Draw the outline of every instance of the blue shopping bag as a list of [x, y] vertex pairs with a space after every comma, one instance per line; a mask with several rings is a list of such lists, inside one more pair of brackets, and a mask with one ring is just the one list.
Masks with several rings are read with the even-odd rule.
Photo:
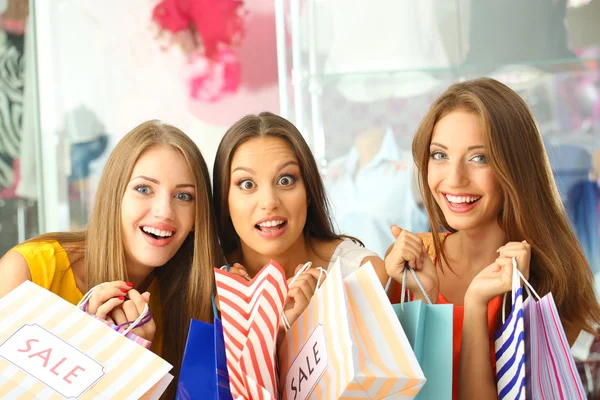
[[[392, 305], [410, 343], [427, 381], [415, 399], [425, 400], [434, 399], [452, 399], [453, 340], [453, 304], [433, 304], [424, 290], [414, 270], [405, 267], [403, 275], [401, 303]], [[422, 301], [413, 301], [405, 302], [407, 270], [411, 272], [426, 298], [427, 304]]]
[[191, 321], [179, 378], [177, 392], [177, 400], [203, 399], [233, 400], [230, 389], [222, 325], [221, 320], [215, 317], [214, 325], [193, 319]]

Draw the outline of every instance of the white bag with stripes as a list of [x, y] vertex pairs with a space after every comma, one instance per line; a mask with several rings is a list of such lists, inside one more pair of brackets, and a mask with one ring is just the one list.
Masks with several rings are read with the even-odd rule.
[[2, 398], [13, 399], [157, 399], [164, 391], [172, 378], [169, 372], [172, 366], [160, 357], [117, 332], [101, 321], [89, 315], [60, 297], [27, 280], [0, 300], [0, 393]]
[[495, 340], [497, 390], [499, 399], [525, 399], [526, 387], [526, 375], [524, 335], [523, 304], [522, 286], [520, 285], [521, 275], [517, 267], [516, 259], [512, 258], [512, 309], [507, 321], [505, 315], [505, 303], [507, 294], [504, 295], [504, 299], [502, 307], [502, 328], [496, 333]]

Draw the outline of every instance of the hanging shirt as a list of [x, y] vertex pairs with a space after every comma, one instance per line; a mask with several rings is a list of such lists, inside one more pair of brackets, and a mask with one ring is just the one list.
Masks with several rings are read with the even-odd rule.
[[366, 248], [375, 251], [380, 257], [384, 256], [387, 249], [395, 240], [389, 227], [394, 224], [412, 232], [420, 232], [429, 231], [429, 222], [425, 211], [415, 203], [413, 191], [414, 165], [411, 152], [399, 150], [392, 131], [388, 130], [385, 135], [379, 151], [369, 163], [358, 171], [359, 155], [357, 147], [353, 147], [348, 154], [332, 162], [324, 179], [327, 192], [332, 208], [332, 213], [340, 233], [355, 236], [363, 242]]

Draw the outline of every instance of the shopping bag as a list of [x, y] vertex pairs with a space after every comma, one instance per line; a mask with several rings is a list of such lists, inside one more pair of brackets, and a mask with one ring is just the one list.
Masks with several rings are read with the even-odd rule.
[[352, 398], [357, 399], [380, 399], [392, 396], [398, 399], [413, 399], [425, 382], [424, 376], [402, 328], [370, 263], [367, 263], [342, 281], [339, 258], [330, 270], [327, 279], [316, 292], [307, 308], [286, 333], [278, 353], [280, 369], [280, 385], [282, 392], [282, 399], [287, 400]]
[[526, 361], [524, 340], [525, 338], [523, 314], [523, 299], [521, 283], [521, 275], [517, 267], [516, 258], [512, 257], [512, 309], [507, 321], [505, 314], [505, 305], [507, 294], [504, 295], [502, 307], [502, 325], [495, 335], [496, 375], [498, 397], [500, 400], [505, 399], [526, 399]]
[[94, 290], [107, 283], [106, 282], [95, 286], [86, 293], [77, 305], [77, 307], [107, 325], [112, 329], [120, 333], [134, 342], [150, 350], [152, 342], [134, 334], [131, 331], [136, 328], [144, 325], [152, 319], [152, 315], [147, 304], [146, 305], [141, 315], [134, 321], [129, 321], [120, 325], [116, 325], [110, 322], [97, 317], [93, 314], [86, 312], [89, 304], [89, 300]]
[[172, 378], [169, 372], [172, 366], [150, 351], [140, 346], [56, 295], [27, 280], [0, 300], [0, 392], [3, 398], [20, 399], [56, 398], [79, 399], [157, 399], [164, 391]]
[[222, 324], [216, 317], [213, 324], [192, 319], [190, 325], [178, 383], [177, 399], [182, 400], [201, 399], [232, 400], [228, 375]]
[[527, 290], [529, 295], [524, 304], [525, 348], [527, 371], [527, 378], [526, 387], [527, 399], [565, 399], [574, 400], [587, 398], [558, 313], [552, 294], [550, 293], [541, 298], [533, 288], [525, 281]]
[[[452, 399], [453, 340], [453, 312], [454, 308], [452, 304], [433, 304], [421, 284], [414, 270], [406, 267], [403, 274], [401, 303], [393, 305], [394, 310], [410, 343], [427, 381], [415, 399]], [[409, 269], [425, 296], [426, 302], [420, 301], [413, 301], [405, 302], [407, 272]]]
[[276, 343], [280, 320], [288, 288], [284, 270], [272, 260], [250, 281], [228, 272], [215, 268], [215, 278], [220, 308], [230, 385], [232, 398], [249, 400], [262, 399], [279, 399], [276, 378]]

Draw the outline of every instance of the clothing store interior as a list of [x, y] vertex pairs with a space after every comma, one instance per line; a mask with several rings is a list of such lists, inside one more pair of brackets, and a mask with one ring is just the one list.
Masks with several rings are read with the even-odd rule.
[[[382, 259], [395, 239], [389, 229], [393, 223], [411, 232], [432, 231], [418, 186], [411, 141], [433, 101], [453, 84], [485, 76], [498, 80], [517, 92], [528, 105], [536, 121], [565, 211], [596, 279], [596, 290], [600, 299], [600, 0], [401, 0], [241, 0], [239, 33], [219, 46], [209, 47], [210, 35], [219, 35], [210, 16], [212, 0], [189, 2], [192, 16], [181, 22], [166, 5], [177, 1], [141, 0], [0, 0], [0, 254], [4, 254], [16, 245], [42, 233], [77, 231], [87, 228], [100, 176], [113, 148], [125, 134], [143, 121], [158, 119], [178, 127], [196, 142], [211, 171], [219, 143], [228, 128], [243, 115], [270, 111], [291, 121], [300, 131], [315, 157], [330, 205], [331, 218], [339, 232], [358, 238]], [[600, 395], [600, 341], [592, 338], [571, 349], [588, 398]]]

